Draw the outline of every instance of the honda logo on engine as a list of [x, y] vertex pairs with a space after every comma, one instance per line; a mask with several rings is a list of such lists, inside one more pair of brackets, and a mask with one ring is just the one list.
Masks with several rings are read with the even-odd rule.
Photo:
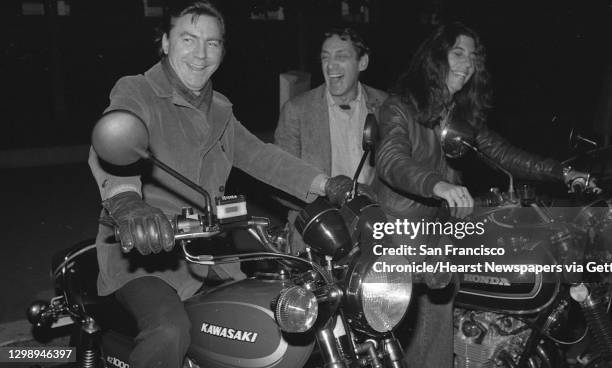
[[201, 332], [212, 335], [232, 340], [243, 341], [251, 343], [255, 342], [258, 336], [258, 332], [247, 331], [234, 329], [215, 325], [203, 322], [205, 323], [202, 323]]
[[479, 275], [469, 274], [464, 274], [464, 281], [469, 282], [495, 285], [508, 286], [512, 286], [507, 278], [490, 276]]

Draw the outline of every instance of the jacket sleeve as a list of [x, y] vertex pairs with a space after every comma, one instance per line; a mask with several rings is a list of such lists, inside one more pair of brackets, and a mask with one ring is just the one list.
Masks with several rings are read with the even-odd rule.
[[274, 135], [274, 143], [285, 151], [290, 153], [296, 157], [300, 157], [301, 148], [299, 115], [296, 111], [296, 106], [289, 100], [284, 104], [280, 114], [277, 126]]
[[414, 194], [424, 197], [433, 197], [433, 188], [435, 184], [443, 180], [443, 176], [431, 167], [413, 158], [413, 142], [416, 137], [410, 137], [409, 125], [416, 123], [404, 105], [397, 101], [388, 100], [380, 108], [380, 118], [381, 140], [376, 153], [376, 171], [380, 179], [395, 190]]
[[98, 187], [102, 201], [112, 197], [119, 193], [129, 191], [134, 191], [142, 195], [141, 188], [141, 181], [139, 176], [117, 176], [110, 173], [105, 170], [99, 158], [92, 147], [90, 149], [88, 163]]
[[[98, 186], [102, 201], [110, 198], [119, 193], [127, 191], [135, 191], [142, 195], [140, 176], [118, 176], [108, 172], [92, 147], [90, 150], [88, 163]], [[132, 112], [146, 123], [148, 116], [148, 111], [145, 107], [143, 101], [136, 85], [136, 79], [133, 77], [124, 77], [117, 82], [110, 94], [110, 103], [104, 113], [116, 110], [124, 110]]]
[[262, 142], [233, 117], [234, 121], [235, 154], [234, 159], [234, 165], [248, 174], [264, 182], [307, 202], [311, 202], [320, 195], [324, 194], [323, 184], [327, 176], [322, 171], [286, 152], [274, 145]]
[[529, 153], [512, 145], [498, 134], [484, 126], [478, 133], [476, 137], [478, 147], [487, 155], [517, 176], [528, 179], [538, 180], [563, 181], [562, 165], [559, 161], [552, 159], [546, 159], [534, 154]]

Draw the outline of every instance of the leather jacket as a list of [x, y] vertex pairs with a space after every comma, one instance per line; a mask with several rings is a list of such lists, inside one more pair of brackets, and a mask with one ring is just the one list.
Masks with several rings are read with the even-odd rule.
[[[416, 120], [416, 107], [412, 104], [404, 103], [399, 96], [391, 96], [380, 108], [380, 141], [376, 151], [377, 178], [372, 185], [380, 202], [390, 214], [399, 217], [433, 218], [440, 204], [439, 200], [434, 197], [433, 188], [436, 183], [443, 181], [455, 184], [461, 184], [460, 175], [448, 162], [440, 144], [439, 129], [428, 127], [422, 122]], [[537, 180], [563, 180], [562, 167], [561, 163], [552, 159], [544, 159], [536, 155], [530, 154], [512, 145], [496, 133], [484, 126], [476, 132], [476, 145], [486, 154], [517, 176]]]

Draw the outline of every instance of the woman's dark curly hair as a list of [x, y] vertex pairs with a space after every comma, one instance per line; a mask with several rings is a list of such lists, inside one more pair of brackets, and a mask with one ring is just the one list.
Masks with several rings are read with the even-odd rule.
[[418, 113], [417, 120], [428, 126], [435, 125], [443, 108], [450, 102], [450, 95], [446, 83], [447, 75], [449, 71], [448, 54], [455, 44], [459, 35], [468, 36], [474, 40], [475, 48], [474, 73], [464, 87], [453, 95], [453, 101], [455, 105], [453, 112], [453, 119], [459, 118], [469, 122], [473, 126], [478, 128], [484, 124], [487, 112], [490, 107], [491, 95], [489, 83], [489, 74], [485, 67], [485, 50], [477, 33], [464, 25], [456, 22], [438, 28], [421, 44], [413, 57], [409, 67], [399, 78], [392, 92], [399, 94], [405, 103], [415, 105]]

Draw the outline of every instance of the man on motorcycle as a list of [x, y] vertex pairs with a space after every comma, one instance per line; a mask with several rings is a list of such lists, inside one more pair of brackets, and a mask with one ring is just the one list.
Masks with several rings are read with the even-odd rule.
[[[325, 33], [321, 49], [321, 66], [325, 83], [286, 102], [281, 111], [274, 138], [276, 144], [286, 151], [316, 166], [328, 174], [353, 176], [356, 170], [363, 152], [361, 141], [366, 117], [370, 113], [377, 115], [379, 107], [387, 97], [386, 93], [359, 82], [360, 74], [368, 68], [370, 50], [361, 36], [351, 28], [339, 29], [335, 28]], [[375, 169], [366, 163], [357, 182], [369, 185], [372, 181], [375, 173]], [[293, 229], [291, 236], [293, 251], [304, 250], [304, 244], [298, 232]], [[291, 225], [295, 219], [298, 211], [290, 211], [288, 218]]]
[[[142, 75], [121, 78], [110, 93], [110, 103], [101, 119], [119, 123], [126, 120], [141, 121], [148, 130], [151, 151], [162, 161], [169, 163], [179, 172], [205, 189], [214, 197], [222, 196], [231, 167], [236, 166], [254, 177], [306, 201], [314, 200], [318, 195], [328, 195], [332, 202], [340, 203], [351, 186], [350, 178], [343, 176], [329, 177], [317, 168], [303, 162], [275, 146], [263, 143], [242, 126], [233, 115], [231, 103], [227, 98], [213, 90], [210, 78], [221, 64], [224, 54], [225, 21], [219, 11], [207, 1], [193, 1], [170, 9], [163, 25], [160, 42], [161, 60]], [[136, 319], [139, 332], [130, 360], [130, 367], [180, 367], [190, 342], [190, 324], [182, 302], [196, 291], [210, 271], [222, 278], [244, 278], [237, 265], [195, 268], [169, 253], [174, 247], [174, 232], [166, 215], [179, 213], [182, 207], [191, 207], [203, 211], [204, 198], [157, 167], [121, 168], [113, 167], [101, 161], [92, 148], [89, 163], [100, 190], [105, 221], [101, 223], [96, 241], [99, 267], [98, 288], [100, 296], [115, 293], [118, 300]], [[114, 227], [118, 228], [120, 246], [114, 241]]]

